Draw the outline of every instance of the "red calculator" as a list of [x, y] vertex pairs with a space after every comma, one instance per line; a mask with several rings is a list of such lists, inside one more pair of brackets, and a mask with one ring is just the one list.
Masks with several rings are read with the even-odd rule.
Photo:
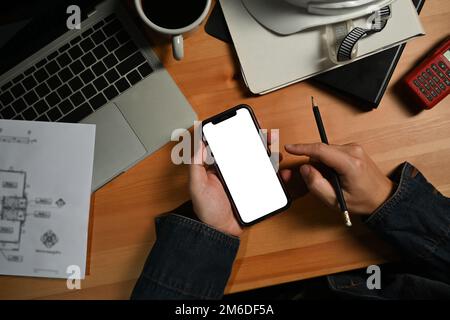
[[435, 49], [415, 68], [409, 73], [405, 77], [406, 84], [416, 97], [418, 102], [425, 109], [431, 109], [448, 95], [450, 91], [450, 36]]

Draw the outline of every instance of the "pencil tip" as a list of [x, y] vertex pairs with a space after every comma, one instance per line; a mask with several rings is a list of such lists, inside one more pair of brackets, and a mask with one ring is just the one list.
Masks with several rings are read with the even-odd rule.
[[344, 215], [346, 223], [347, 228], [348, 227], [351, 227], [352, 225], [349, 214], [350, 213], [346, 210], [345, 212], [344, 210]]

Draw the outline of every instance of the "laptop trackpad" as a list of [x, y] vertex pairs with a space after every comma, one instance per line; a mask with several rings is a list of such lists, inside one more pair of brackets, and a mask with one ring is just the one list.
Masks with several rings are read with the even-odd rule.
[[146, 154], [146, 150], [133, 131], [114, 103], [109, 103], [82, 121], [84, 123], [96, 124], [95, 150], [94, 155], [93, 190], [95, 190], [122, 172], [132, 164], [141, 158]]

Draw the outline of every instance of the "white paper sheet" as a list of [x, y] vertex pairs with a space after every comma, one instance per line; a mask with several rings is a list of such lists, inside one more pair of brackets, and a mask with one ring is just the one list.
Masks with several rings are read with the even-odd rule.
[[92, 177], [95, 134], [95, 125], [0, 120], [0, 274], [60, 278], [68, 278], [67, 267], [72, 266], [79, 266], [80, 278], [84, 278], [86, 263], [89, 213]]

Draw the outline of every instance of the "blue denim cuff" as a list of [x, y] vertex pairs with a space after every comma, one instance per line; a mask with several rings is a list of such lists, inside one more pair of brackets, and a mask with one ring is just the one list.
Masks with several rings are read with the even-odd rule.
[[173, 214], [169, 214], [156, 218], [156, 225], [157, 240], [149, 256], [140, 279], [139, 279], [131, 298], [144, 299], [221, 299], [232, 268], [233, 263], [239, 247], [239, 238], [222, 233], [203, 223], [184, 216]]
[[404, 163], [400, 168], [400, 175], [396, 174], [392, 179], [399, 184], [394, 194], [364, 222], [381, 237], [396, 248], [400, 254], [408, 260], [431, 269], [430, 273], [435, 274], [437, 279], [448, 279], [448, 267], [450, 263], [450, 199], [445, 197], [435, 189], [415, 167], [408, 163]]

